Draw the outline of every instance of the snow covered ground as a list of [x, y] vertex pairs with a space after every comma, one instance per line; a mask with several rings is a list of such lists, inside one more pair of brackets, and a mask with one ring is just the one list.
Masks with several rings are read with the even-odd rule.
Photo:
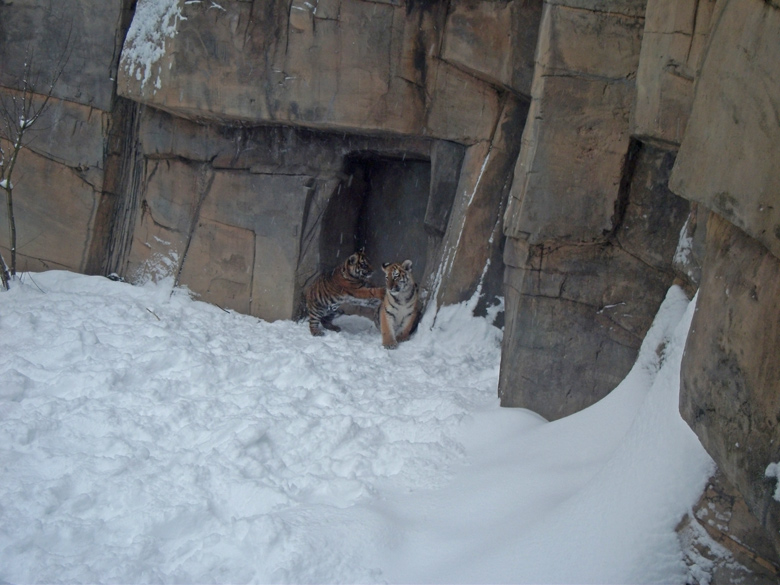
[[682, 583], [688, 573], [674, 528], [700, 494], [714, 465], [677, 412], [679, 364], [693, 308], [678, 288], [671, 288], [630, 375], [610, 396], [581, 413], [551, 423], [524, 409], [499, 409], [496, 394], [502, 332], [470, 314], [467, 304], [427, 315], [416, 336], [393, 352], [384, 349], [374, 325], [357, 317], [341, 319], [346, 331], [312, 339], [305, 323], [268, 323], [197, 302], [165, 283], [135, 287], [101, 278], [55, 271], [27, 276], [0, 299], [0, 582], [191, 583], [549, 582]]

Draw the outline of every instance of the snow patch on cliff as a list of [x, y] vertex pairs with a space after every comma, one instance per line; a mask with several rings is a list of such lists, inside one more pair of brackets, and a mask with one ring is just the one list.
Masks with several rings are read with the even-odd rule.
[[[129, 76], [141, 82], [142, 90], [150, 80], [156, 65], [164, 55], [167, 40], [173, 38], [177, 33], [178, 22], [185, 19], [182, 15], [182, 8], [180, 0], [139, 0], [123, 47], [122, 63]], [[154, 83], [154, 91], [161, 88], [160, 65], [156, 66], [157, 77]]]

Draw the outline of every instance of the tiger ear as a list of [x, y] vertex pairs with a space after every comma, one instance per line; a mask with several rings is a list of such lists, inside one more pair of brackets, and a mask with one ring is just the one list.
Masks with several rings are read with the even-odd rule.
[[402, 268], [407, 271], [411, 270], [412, 266], [412, 262], [409, 258], [402, 263]]
[[385, 273], [387, 273], [387, 270], [390, 265], [390, 263], [388, 262], [386, 262], [382, 264], [382, 268]]
[[353, 264], [355, 264], [358, 260], [358, 255], [357, 253], [353, 253], [348, 259], [348, 263], [352, 265]]

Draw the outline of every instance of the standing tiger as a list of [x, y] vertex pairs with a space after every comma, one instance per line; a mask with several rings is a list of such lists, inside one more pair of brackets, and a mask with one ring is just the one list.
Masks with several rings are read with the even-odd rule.
[[390, 349], [397, 348], [398, 343], [407, 340], [416, 324], [419, 313], [418, 287], [412, 276], [412, 261], [407, 259], [402, 263], [386, 263], [382, 265], [386, 278], [386, 293], [380, 309], [380, 325], [383, 347]]
[[333, 319], [341, 313], [341, 306], [346, 303], [367, 304], [376, 303], [375, 299], [381, 300], [385, 294], [385, 289], [370, 287], [368, 281], [372, 273], [372, 269], [362, 250], [353, 254], [341, 265], [337, 267], [329, 274], [319, 276], [305, 292], [305, 297], [310, 331], [313, 336], [323, 336], [323, 327], [333, 331], [340, 331], [339, 327], [332, 324]]

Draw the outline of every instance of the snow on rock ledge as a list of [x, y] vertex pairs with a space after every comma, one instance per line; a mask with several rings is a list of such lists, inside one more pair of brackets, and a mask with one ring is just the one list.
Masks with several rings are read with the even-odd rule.
[[[131, 78], [133, 77], [139, 82], [142, 90], [152, 76], [153, 70], [157, 64], [157, 77], [154, 83], [154, 91], [161, 88], [160, 61], [166, 53], [166, 41], [176, 35], [178, 22], [185, 19], [182, 15], [181, 0], [139, 0], [136, 11], [125, 41], [121, 62], [123, 68]], [[193, 3], [189, 0], [186, 4]]]

